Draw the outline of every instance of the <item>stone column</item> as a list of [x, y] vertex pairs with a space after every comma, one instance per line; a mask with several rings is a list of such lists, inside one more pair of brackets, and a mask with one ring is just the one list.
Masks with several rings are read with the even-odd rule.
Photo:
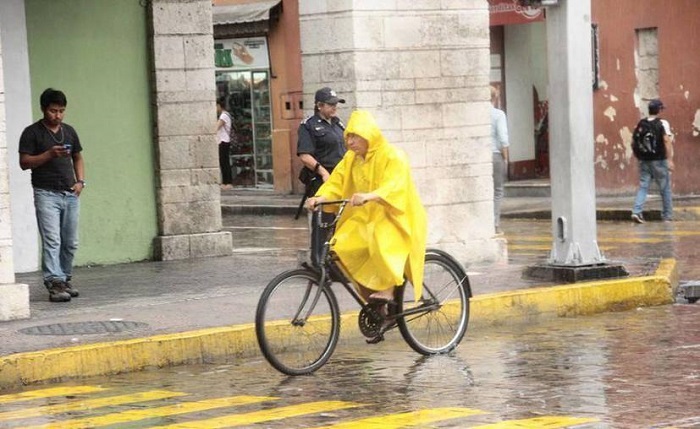
[[416, 1], [402, 0], [383, 1], [369, 0], [339, 1], [335, 0], [300, 0], [300, 20], [305, 107], [313, 106], [313, 94], [320, 86], [330, 86], [349, 101], [340, 115], [346, 119], [353, 108], [369, 110], [374, 114], [390, 142], [406, 150], [411, 160], [413, 173], [429, 218], [429, 245], [438, 246], [464, 261], [495, 260], [505, 255], [504, 241], [494, 239], [493, 188], [490, 139], [489, 46], [489, 23], [488, 2], [481, 0]]
[[28, 285], [15, 283], [13, 255], [9, 183], [6, 130], [5, 99], [4, 79], [2, 55], [2, 42], [0, 39], [0, 321], [26, 318], [30, 317]]
[[150, 4], [152, 32], [152, 52], [154, 96], [156, 161], [159, 236], [154, 240], [156, 259], [169, 260], [203, 256], [227, 255], [232, 253], [231, 233], [222, 231], [217, 143], [213, 132], [216, 119], [213, 44], [213, 31], [210, 0], [153, 0]]

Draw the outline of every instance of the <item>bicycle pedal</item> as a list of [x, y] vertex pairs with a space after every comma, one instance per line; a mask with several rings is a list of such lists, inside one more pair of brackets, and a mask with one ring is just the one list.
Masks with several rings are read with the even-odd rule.
[[382, 333], [371, 338], [367, 338], [366, 341], [367, 344], [376, 344], [384, 340], [384, 336]]

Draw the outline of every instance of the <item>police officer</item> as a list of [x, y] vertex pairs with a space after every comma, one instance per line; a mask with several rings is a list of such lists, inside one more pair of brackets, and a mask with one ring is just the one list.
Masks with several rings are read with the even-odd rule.
[[300, 175], [300, 180], [306, 184], [306, 196], [313, 196], [321, 185], [325, 181], [346, 152], [343, 135], [344, 131], [344, 126], [338, 117], [336, 111], [338, 103], [345, 103], [345, 100], [338, 97], [335, 91], [327, 86], [316, 91], [315, 96], [314, 115], [307, 118], [301, 123], [298, 129], [298, 143], [297, 154], [304, 166]]

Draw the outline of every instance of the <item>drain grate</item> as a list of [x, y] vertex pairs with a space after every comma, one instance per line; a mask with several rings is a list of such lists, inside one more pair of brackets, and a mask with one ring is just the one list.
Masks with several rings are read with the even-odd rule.
[[83, 322], [60, 323], [30, 327], [18, 330], [19, 332], [30, 335], [81, 335], [124, 332], [147, 328], [149, 325], [145, 323], [128, 321], [89, 321]]

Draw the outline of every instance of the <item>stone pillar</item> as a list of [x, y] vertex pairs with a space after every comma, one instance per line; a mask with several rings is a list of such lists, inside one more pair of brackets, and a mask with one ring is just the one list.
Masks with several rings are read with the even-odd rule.
[[411, 160], [413, 173], [429, 218], [429, 245], [438, 246], [464, 261], [495, 260], [505, 255], [504, 241], [494, 239], [493, 188], [490, 139], [489, 48], [489, 21], [488, 2], [481, 0], [422, 1], [330, 0], [300, 0], [300, 21], [305, 107], [313, 106], [313, 94], [320, 86], [330, 86], [349, 102], [340, 114], [345, 120], [353, 108], [366, 109], [373, 113], [390, 142], [406, 150]]
[[12, 240], [9, 181], [6, 130], [5, 100], [4, 77], [2, 55], [2, 40], [0, 40], [0, 321], [19, 319], [30, 317], [28, 285], [15, 283]]
[[210, 0], [152, 0], [150, 14], [152, 29], [152, 50], [155, 126], [157, 194], [159, 235], [154, 242], [156, 259], [169, 260], [205, 256], [227, 255], [232, 253], [231, 233], [222, 231], [218, 160], [218, 149], [213, 131], [216, 120], [213, 31]]

